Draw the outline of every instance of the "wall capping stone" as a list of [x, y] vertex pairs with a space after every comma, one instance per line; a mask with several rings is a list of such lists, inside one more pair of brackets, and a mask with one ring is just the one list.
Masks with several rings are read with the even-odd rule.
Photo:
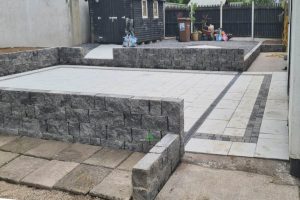
[[153, 200], [162, 188], [176, 168], [179, 163], [182, 156], [180, 148], [182, 144], [181, 144], [179, 135], [171, 134], [166, 134], [141, 160], [133, 167], [132, 174], [133, 196], [133, 200]]

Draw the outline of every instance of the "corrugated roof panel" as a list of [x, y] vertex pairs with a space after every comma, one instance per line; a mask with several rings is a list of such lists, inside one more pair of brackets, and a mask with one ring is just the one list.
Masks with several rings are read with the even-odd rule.
[[226, 0], [190, 0], [189, 4], [194, 3], [195, 3], [200, 6], [207, 6], [220, 5], [222, 3], [224, 4]]

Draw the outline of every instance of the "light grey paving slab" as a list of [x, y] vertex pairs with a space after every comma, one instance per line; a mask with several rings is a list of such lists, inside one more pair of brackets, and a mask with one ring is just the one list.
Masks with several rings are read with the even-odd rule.
[[250, 118], [250, 115], [249, 118], [236, 117], [232, 117], [227, 126], [229, 128], [235, 128], [242, 129], [246, 129], [247, 126]]
[[90, 192], [91, 195], [106, 199], [107, 199], [130, 200], [132, 195], [131, 173], [131, 172], [127, 171], [119, 170], [115, 170], [110, 174], [98, 185], [93, 188]]
[[240, 102], [241, 101], [235, 100], [228, 100], [222, 99], [218, 104], [216, 107], [217, 108], [233, 109], [236, 109], [238, 105]]
[[184, 123], [184, 130], [185, 132], [189, 131], [191, 127], [195, 124], [198, 119], [199, 118], [190, 118], [186, 117], [186, 116], [185, 114]]
[[19, 154], [8, 152], [6, 152], [0, 151], [0, 167], [14, 159], [19, 156]]
[[282, 160], [288, 160], [289, 158], [289, 148], [288, 141], [287, 141], [280, 139], [265, 139], [259, 138], [254, 156], [256, 157], [263, 158], [277, 159]]
[[18, 138], [18, 136], [12, 136], [0, 135], [0, 146], [2, 146], [13, 141], [14, 140]]
[[259, 139], [278, 139], [284, 141], [288, 141], [289, 137], [289, 135], [287, 134], [276, 134], [264, 133], [260, 132], [259, 135]]
[[218, 170], [195, 165], [182, 163], [176, 170], [165, 185], [156, 198], [156, 200], [179, 200], [183, 199], [196, 200], [267, 200], [299, 200], [299, 191], [298, 186], [285, 185], [279, 184], [273, 184], [273, 176], [268, 176], [232, 170]]
[[242, 93], [238, 93], [228, 92], [228, 94], [227, 92], [223, 98], [225, 100], [239, 100], [239, 102], [242, 98], [244, 94]]
[[233, 136], [242, 137], [246, 134], [245, 133], [246, 129], [232, 128], [225, 128], [224, 134], [223, 135]]
[[273, 120], [287, 120], [288, 114], [288, 110], [284, 110], [276, 109], [272, 110], [270, 109], [266, 109], [264, 113], [263, 119], [264, 117], [264, 119]]
[[224, 155], [228, 155], [232, 142], [228, 141], [222, 141], [214, 140], [202, 139], [192, 138], [187, 144], [185, 147], [185, 151], [187, 152], [202, 153], [213, 154]]
[[233, 142], [228, 155], [235, 156], [249, 157], [253, 157], [255, 152], [256, 146], [256, 144], [254, 143], [247, 143], [237, 142]]
[[80, 163], [87, 159], [92, 155], [101, 149], [103, 147], [91, 146], [93, 145], [88, 145], [76, 143], [74, 144], [72, 144], [68, 147], [61, 151], [57, 154], [53, 156], [53, 159], [65, 161], [75, 162], [79, 162]]
[[143, 153], [135, 152], [133, 153], [124, 161], [117, 167], [117, 169], [131, 171], [134, 165], [146, 155]]
[[221, 135], [223, 134], [226, 127], [228, 123], [228, 121], [224, 120], [218, 120], [206, 119], [204, 122], [196, 132], [199, 133], [215, 134], [219, 134]]
[[287, 121], [277, 120], [270, 120], [264, 119], [263, 118], [261, 127], [260, 132], [264, 133], [277, 134], [288, 135], [288, 125], [287, 127], [288, 122]]
[[90, 165], [80, 164], [68, 174], [55, 184], [54, 188], [57, 189], [64, 190], [62, 191], [67, 191], [78, 194], [87, 194], [91, 189], [102, 181], [111, 171], [112, 170], [103, 167]]
[[22, 138], [18, 138], [10, 142], [5, 145], [1, 146], [0, 149], [3, 149], [1, 150], [17, 153], [24, 153], [31, 149], [32, 149], [45, 142], [45, 140], [37, 139], [38, 138], [20, 137]]
[[80, 164], [72, 162], [68, 162], [53, 160], [51, 161], [50, 161], [46, 164], [31, 173], [21, 180], [21, 183], [36, 187], [51, 189], [55, 184], [56, 183], [71, 171], [77, 166]]
[[32, 172], [48, 163], [49, 161], [43, 159], [30, 157], [26, 156], [20, 156], [12, 161], [5, 165], [0, 168], [0, 177], [2, 180], [6, 180], [11, 181], [17, 183], [27, 175]]
[[61, 151], [69, 146], [70, 144], [68, 143], [56, 141], [46, 141], [46, 142], [26, 152], [25, 155], [33, 156], [35, 157], [39, 157], [43, 158], [50, 159], [54, 157]]
[[111, 168], [115, 168], [123, 161], [130, 156], [132, 152], [124, 150], [120, 150], [107, 148], [103, 148], [103, 149], [99, 151], [92, 156], [88, 159], [83, 162], [86, 164], [88, 164], [101, 166]]
[[208, 119], [223, 120], [229, 121], [231, 118], [235, 110], [233, 109], [221, 109], [215, 108], [208, 117]]
[[283, 110], [288, 110], [288, 101], [286, 100], [275, 100], [269, 99], [268, 101], [267, 99], [266, 105], [266, 109], [279, 109], [279, 108]]

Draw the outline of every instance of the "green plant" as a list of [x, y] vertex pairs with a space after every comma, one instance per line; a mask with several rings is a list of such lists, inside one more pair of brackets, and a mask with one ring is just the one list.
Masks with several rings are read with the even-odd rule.
[[154, 140], [155, 139], [153, 134], [149, 131], [148, 132], [146, 137], [146, 141], [149, 142], [153, 142]]
[[194, 27], [196, 19], [195, 17], [195, 13], [197, 8], [197, 4], [193, 3], [191, 3], [190, 6], [190, 16], [191, 22], [193, 26], [192, 29], [193, 27], [193, 31], [195, 31], [195, 25]]
[[208, 15], [203, 15], [202, 18], [201, 22], [202, 28], [203, 29], [205, 29], [203, 28], [207, 26], [208, 19], [209, 21]]

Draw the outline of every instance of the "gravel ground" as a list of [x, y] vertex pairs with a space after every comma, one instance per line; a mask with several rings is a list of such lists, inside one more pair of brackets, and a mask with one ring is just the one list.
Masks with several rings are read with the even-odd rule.
[[10, 184], [3, 181], [0, 181], [0, 198], [6, 198], [20, 200], [39, 200], [43, 199], [48, 200], [101, 200], [101, 199], [88, 196], [78, 195], [74, 195], [67, 193], [59, 191], [52, 190], [52, 191], [48, 190], [38, 189], [32, 188], [25, 186]]

